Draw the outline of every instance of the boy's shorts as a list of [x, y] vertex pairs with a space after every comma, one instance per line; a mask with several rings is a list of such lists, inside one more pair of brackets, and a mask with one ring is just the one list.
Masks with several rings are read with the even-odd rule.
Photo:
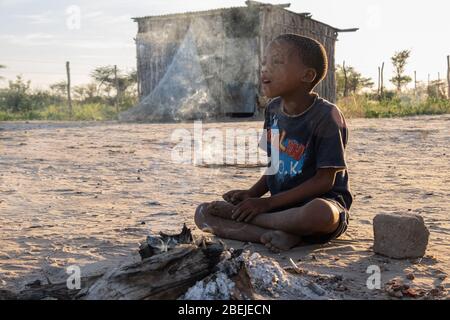
[[332, 240], [336, 239], [345, 233], [348, 227], [349, 221], [349, 213], [347, 209], [337, 200], [324, 197], [318, 197], [332, 203], [339, 209], [339, 224], [337, 228], [333, 233], [323, 235], [305, 236], [301, 237], [305, 243], [314, 244], [324, 244], [329, 242]]

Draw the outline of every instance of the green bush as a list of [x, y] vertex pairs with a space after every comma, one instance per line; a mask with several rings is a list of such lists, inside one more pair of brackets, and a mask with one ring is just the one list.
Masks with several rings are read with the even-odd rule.
[[15, 81], [9, 81], [9, 85], [8, 88], [0, 90], [0, 111], [18, 114], [32, 114], [52, 104], [59, 104], [64, 102], [64, 99], [58, 96], [52, 94], [47, 91], [39, 90], [32, 91], [30, 88], [30, 81], [24, 81], [19, 75]]
[[[30, 120], [77, 121], [92, 121], [113, 120], [117, 118], [117, 111], [122, 112], [137, 104], [137, 97], [131, 86], [127, 92], [125, 84], [121, 92], [118, 111], [114, 105], [115, 98], [105, 94], [99, 94], [96, 84], [76, 87], [73, 103], [73, 111], [71, 115], [68, 109], [67, 100], [61, 92], [56, 92], [30, 89], [30, 82], [23, 80], [20, 76], [14, 81], [9, 81], [8, 87], [0, 90], [0, 121]], [[396, 117], [431, 114], [441, 114], [450, 113], [450, 100], [425, 94], [416, 96], [412, 94], [399, 95], [395, 92], [386, 90], [381, 98], [373, 93], [354, 95], [339, 99], [337, 104], [347, 117], [373, 118], [388, 117]], [[64, 91], [64, 84], [57, 84]]]
[[55, 105], [51, 105], [40, 111], [37, 115], [38, 119], [66, 121], [72, 120], [79, 121], [93, 121], [114, 120], [116, 116], [115, 108], [113, 106], [102, 104], [77, 104], [73, 106], [72, 114], [72, 118], [67, 106]]
[[39, 110], [33, 110], [21, 112], [11, 112], [0, 110], [0, 121], [32, 120], [66, 121], [102, 121], [113, 120], [117, 119], [115, 107], [103, 104], [77, 104], [73, 106], [72, 118], [66, 105], [50, 105]]
[[[30, 81], [24, 81], [20, 76], [14, 81], [9, 81], [9, 88], [0, 89], [0, 121], [29, 120], [43, 120], [66, 121], [73, 120], [77, 121], [88, 120], [94, 121], [109, 120], [113, 120], [117, 118], [117, 111], [114, 105], [115, 99], [107, 96], [98, 96], [88, 95], [84, 98], [73, 101], [73, 105], [72, 116], [69, 111], [67, 99], [60, 94], [54, 92], [38, 90], [30, 90]], [[135, 95], [127, 93], [121, 97], [118, 109], [119, 112], [126, 110], [137, 103], [137, 99]]]
[[450, 101], [445, 99], [428, 98], [424, 100], [415, 100], [413, 97], [405, 96], [400, 97], [396, 96], [389, 99], [375, 100], [367, 96], [354, 96], [340, 99], [337, 104], [347, 117], [360, 117], [373, 118], [394, 117], [398, 117], [420, 115], [433, 115], [450, 113]]

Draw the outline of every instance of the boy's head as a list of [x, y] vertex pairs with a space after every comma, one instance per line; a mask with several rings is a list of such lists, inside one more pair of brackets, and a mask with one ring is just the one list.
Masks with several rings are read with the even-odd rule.
[[326, 75], [328, 67], [328, 61], [326, 52], [322, 44], [315, 40], [310, 38], [294, 34], [283, 34], [274, 39], [267, 47], [265, 56], [262, 62], [261, 74], [262, 88], [265, 96], [270, 98], [284, 95], [300, 89], [310, 92]]

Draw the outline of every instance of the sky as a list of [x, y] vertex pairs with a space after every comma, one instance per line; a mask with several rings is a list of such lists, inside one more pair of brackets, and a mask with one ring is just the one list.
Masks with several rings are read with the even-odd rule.
[[[95, 67], [114, 64], [123, 70], [130, 70], [136, 67], [136, 51], [134, 41], [138, 25], [130, 19], [134, 17], [220, 8], [245, 5], [245, 0], [140, 0], [82, 0], [78, 1], [56, 0], [0, 0], [0, 64], [7, 65], [7, 69], [0, 69], [0, 87], [5, 87], [8, 81], [20, 74], [26, 79], [31, 81], [33, 87], [45, 89], [48, 85], [65, 79], [65, 62], [70, 60], [72, 82], [76, 85], [90, 82], [89, 74]], [[267, 3], [291, 3], [289, 10], [296, 12], [310, 12], [315, 19], [339, 28], [361, 28], [356, 33], [340, 33], [336, 48], [336, 64], [344, 60], [365, 76], [377, 80], [378, 66], [385, 62], [385, 84], [392, 75], [391, 56], [397, 51], [408, 49], [412, 52], [406, 71], [411, 77], [416, 70], [418, 81], [427, 81], [429, 73], [432, 79], [437, 79], [439, 71], [441, 79], [445, 79], [447, 71], [447, 57], [450, 53], [450, 23], [447, 16], [450, 11], [450, 1], [442, 0], [413, 1], [401, 0], [272, 0]]]

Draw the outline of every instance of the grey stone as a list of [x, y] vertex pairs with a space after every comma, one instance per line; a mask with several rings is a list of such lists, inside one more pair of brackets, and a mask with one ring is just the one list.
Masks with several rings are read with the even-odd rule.
[[423, 257], [427, 247], [429, 236], [429, 232], [422, 217], [418, 214], [406, 213], [384, 213], [376, 215], [373, 220], [374, 240], [374, 244], [373, 248], [374, 252], [389, 257], [399, 259]]

